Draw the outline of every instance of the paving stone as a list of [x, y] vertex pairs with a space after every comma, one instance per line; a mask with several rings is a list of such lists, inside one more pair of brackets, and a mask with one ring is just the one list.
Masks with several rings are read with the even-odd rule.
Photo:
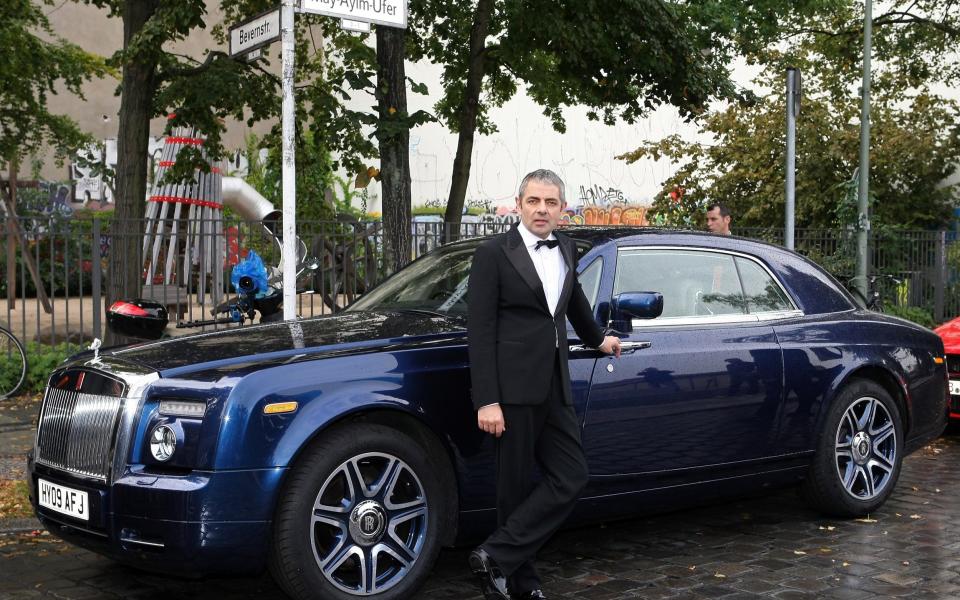
[[[884, 507], [871, 516], [875, 523], [825, 518], [803, 506], [794, 490], [712, 506], [561, 532], [542, 550], [540, 567], [548, 597], [561, 600], [613, 600], [630, 597], [657, 600], [748, 599], [808, 600], [813, 599], [859, 600], [900, 597], [943, 600], [960, 598], [960, 508], [960, 437], [955, 435], [936, 441], [940, 454], [920, 452], [904, 460], [900, 484]], [[73, 600], [127, 598], [214, 598], [225, 600], [283, 600], [284, 596], [266, 574], [244, 579], [217, 578], [186, 580], [148, 574], [122, 566], [51, 537], [23, 533], [0, 534], [0, 600], [33, 598]], [[466, 567], [467, 548], [444, 550], [424, 587], [413, 600], [477, 600], [481, 598]]]

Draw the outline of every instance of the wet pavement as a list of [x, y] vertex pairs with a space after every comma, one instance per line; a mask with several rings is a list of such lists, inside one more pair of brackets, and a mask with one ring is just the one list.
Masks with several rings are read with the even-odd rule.
[[[538, 563], [549, 598], [608, 600], [621, 598], [676, 599], [725, 598], [776, 598], [784, 600], [823, 598], [847, 599], [900, 597], [950, 599], [960, 596], [960, 437], [953, 433], [905, 459], [900, 482], [892, 497], [878, 513], [861, 520], [829, 520], [806, 508], [792, 489], [766, 496], [715, 506], [560, 532], [546, 547]], [[148, 599], [195, 598], [279, 600], [285, 597], [268, 577], [192, 580], [146, 574], [61, 542], [30, 520], [0, 521], [0, 600], [19, 598], [137, 598]], [[427, 600], [480, 598], [466, 569], [467, 548], [443, 551], [429, 580], [417, 597]], [[0, 411], [0, 480], [22, 473], [22, 455], [16, 450], [30, 441], [29, 411]]]

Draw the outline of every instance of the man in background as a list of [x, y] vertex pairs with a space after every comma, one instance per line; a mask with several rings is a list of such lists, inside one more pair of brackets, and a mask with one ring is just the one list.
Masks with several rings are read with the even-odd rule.
[[707, 228], [710, 232], [723, 235], [730, 235], [731, 214], [728, 208], [723, 204], [718, 202], [714, 202], [708, 206], [706, 216]]

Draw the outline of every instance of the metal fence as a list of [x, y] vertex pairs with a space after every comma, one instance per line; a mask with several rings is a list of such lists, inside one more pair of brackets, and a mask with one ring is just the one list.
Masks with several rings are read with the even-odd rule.
[[[236, 297], [230, 285], [230, 270], [252, 250], [261, 255], [269, 269], [280, 263], [280, 246], [262, 224], [225, 220], [213, 227], [187, 222], [161, 224], [165, 228], [182, 227], [180, 237], [144, 237], [146, 221], [124, 222], [109, 218], [64, 218], [58, 215], [18, 218], [19, 231], [0, 216], [0, 324], [9, 328], [21, 339], [51, 344], [63, 342], [82, 343], [101, 336], [105, 325], [103, 304], [108, 258], [123, 238], [136, 238], [137, 255], [124, 258], [138, 264], [140, 296], [159, 300], [169, 308], [171, 319], [181, 323], [212, 318], [215, 307]], [[304, 318], [338, 311], [382, 280], [388, 274], [384, 262], [382, 222], [333, 221], [297, 223], [303, 254], [317, 258], [318, 267], [299, 280], [298, 311]], [[885, 302], [927, 309], [938, 322], [960, 314], [960, 242], [948, 231], [903, 231], [892, 234], [877, 232], [872, 235], [871, 271], [896, 277], [882, 282]], [[844, 281], [853, 276], [855, 233], [835, 230], [797, 230], [795, 237], [797, 250], [815, 260]], [[445, 241], [448, 227], [439, 222], [414, 222], [411, 227], [411, 259], [431, 250]], [[498, 233], [510, 225], [507, 221], [463, 223], [458, 233], [461, 238]], [[738, 230], [733, 233], [781, 244], [782, 230]], [[178, 332], [200, 331], [192, 327]]]

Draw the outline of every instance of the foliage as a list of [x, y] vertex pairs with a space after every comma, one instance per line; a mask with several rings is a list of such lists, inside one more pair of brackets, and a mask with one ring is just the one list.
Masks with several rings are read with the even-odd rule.
[[894, 304], [884, 306], [884, 312], [891, 315], [906, 319], [925, 327], [933, 329], [937, 324], [930, 311], [920, 307], [912, 306], [901, 306]]
[[[412, 215], [433, 215], [442, 216], [446, 213], [444, 207], [433, 205], [430, 206], [426, 205], [421, 205], [412, 208]], [[475, 215], [481, 215], [486, 213], [486, 211], [479, 207], [468, 207], [464, 214]]]
[[24, 518], [33, 516], [33, 510], [29, 500], [29, 488], [26, 480], [0, 480], [0, 519], [7, 519]]
[[64, 343], [53, 345], [43, 344], [29, 341], [26, 345], [28, 360], [28, 370], [23, 393], [38, 393], [43, 391], [53, 370], [69, 357], [83, 350], [82, 346], [76, 344]]
[[57, 86], [62, 84], [67, 91], [82, 97], [81, 88], [84, 81], [107, 74], [108, 70], [102, 59], [91, 54], [57, 36], [43, 11], [54, 4], [52, 0], [6, 0], [0, 9], [0, 54], [0, 161], [10, 161], [38, 150], [53, 147], [60, 159], [89, 140], [73, 120], [65, 116], [50, 113], [46, 106], [49, 95], [57, 93]]
[[[622, 121], [633, 122], [659, 104], [673, 104], [689, 116], [704, 109], [708, 98], [732, 94], [723, 57], [700, 52], [709, 36], [699, 36], [684, 15], [684, 3], [663, 3], [650, 0], [594, 0], [558, 3], [554, 0], [523, 2], [500, 0], [494, 3], [484, 55], [486, 75], [479, 104], [477, 129], [482, 133], [496, 132], [496, 124], [489, 119], [489, 108], [500, 106], [515, 95], [522, 83], [559, 132], [566, 129], [561, 108], [579, 104], [590, 108], [590, 117], [612, 124]], [[457, 132], [459, 111], [474, 99], [466, 97], [466, 77], [470, 58], [468, 40], [476, 17], [474, 4], [445, 0], [410, 0], [411, 60], [426, 58], [443, 65], [443, 96], [435, 107], [442, 123]]]
[[[702, 202], [722, 201], [732, 209], [735, 226], [766, 227], [782, 224], [785, 198], [785, 108], [783, 74], [787, 65], [799, 67], [804, 76], [804, 93], [797, 125], [796, 227], [852, 226], [856, 212], [849, 203], [851, 182], [858, 162], [860, 98], [855, 94], [862, 51], [862, 3], [836, 2], [811, 15], [802, 28], [794, 22], [780, 32], [791, 45], [749, 45], [748, 60], [764, 68], [753, 83], [758, 95], [745, 94], [741, 101], [717, 108], [702, 119], [701, 129], [713, 138], [711, 142], [688, 142], [677, 136], [647, 142], [621, 158], [631, 162], [644, 158], [668, 158], [680, 165], [653, 204], [657, 212], [669, 208], [668, 191], [679, 185]], [[951, 208], [960, 198], [960, 186], [941, 185], [960, 161], [960, 106], [935, 94], [935, 85], [957, 81], [959, 63], [953, 53], [943, 51], [948, 40], [959, 41], [958, 16], [943, 0], [917, 3], [892, 2], [890, 11], [875, 18], [876, 40], [874, 55], [878, 67], [872, 87], [870, 189], [874, 207], [873, 224], [917, 228], [944, 226]]]
[[[324, 144], [308, 131], [299, 145], [296, 154], [296, 219], [301, 220], [330, 220], [334, 213], [334, 206], [325, 200], [326, 190], [331, 189], [335, 179], [334, 162]], [[247, 139], [247, 152], [250, 176], [246, 179], [251, 185], [276, 207], [282, 207], [282, 149], [279, 145], [280, 139], [274, 135], [263, 139], [251, 134]], [[259, 150], [261, 147], [267, 149], [266, 159], [261, 162]]]
[[[27, 375], [19, 394], [26, 394], [43, 392], [50, 374], [62, 361], [83, 348], [75, 344], [62, 343], [55, 345], [48, 345], [35, 342], [29, 342], [24, 345], [27, 353], [28, 368]], [[2, 381], [7, 378], [18, 376], [17, 369], [20, 362], [14, 363], [11, 357], [0, 353], [0, 387], [12, 388], [12, 380]]]
[[666, 196], [667, 200], [649, 219], [652, 226], [684, 229], [703, 228], [702, 217], [706, 210], [706, 203], [704, 199], [685, 193], [685, 189], [679, 186], [675, 186]]
[[[113, 213], [108, 211], [75, 211], [71, 217], [26, 209], [18, 211], [18, 218], [27, 241], [29, 255], [37, 265], [48, 295], [55, 296], [86, 294], [92, 292], [92, 273], [99, 263], [100, 249], [96, 250], [92, 234], [94, 217], [100, 221], [102, 236], [108, 236]], [[17, 295], [21, 297], [36, 297], [36, 287], [24, 262], [23, 253], [17, 249], [15, 262]], [[10, 279], [3, 277], [0, 281], [0, 295], [6, 295]], [[5, 231], [5, 223], [0, 218], [0, 231]], [[18, 195], [25, 191], [35, 190], [18, 190]]]

